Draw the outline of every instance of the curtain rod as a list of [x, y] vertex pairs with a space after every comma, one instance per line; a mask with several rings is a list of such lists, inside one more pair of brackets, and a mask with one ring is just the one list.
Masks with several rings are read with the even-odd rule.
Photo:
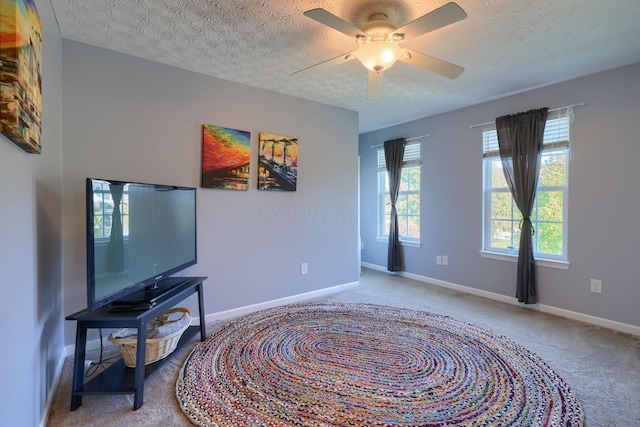
[[[404, 139], [408, 142], [430, 137], [429, 133], [425, 135]], [[373, 145], [369, 148], [378, 148], [383, 146], [383, 144], [379, 144], [375, 145]]]
[[[571, 108], [585, 105], [585, 102], [580, 102], [582, 103], [572, 104], [568, 106], [551, 109], [548, 110], [548, 112], [553, 112], [563, 110], [569, 108]], [[481, 127], [490, 125], [495, 124], [495, 121], [491, 122], [489, 122], [471, 125], [468, 127], [471, 129], [478, 127]]]

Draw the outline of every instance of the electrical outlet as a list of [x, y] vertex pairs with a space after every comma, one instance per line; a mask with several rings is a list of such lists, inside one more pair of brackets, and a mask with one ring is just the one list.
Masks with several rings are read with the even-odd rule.
[[302, 275], [306, 275], [308, 272], [308, 268], [307, 263], [301, 263], [300, 266], [300, 274]]
[[442, 256], [438, 255], [437, 257], [436, 255], [436, 264], [438, 265], [442, 265]]
[[443, 255], [442, 258], [442, 264], [444, 265], [448, 265], [448, 257], [447, 255]]
[[591, 279], [590, 284], [590, 288], [591, 292], [601, 294], [602, 292], [602, 280], [596, 279]]

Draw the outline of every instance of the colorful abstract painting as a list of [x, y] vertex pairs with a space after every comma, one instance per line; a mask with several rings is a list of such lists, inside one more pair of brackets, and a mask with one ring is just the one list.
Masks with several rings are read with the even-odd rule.
[[296, 191], [297, 183], [298, 149], [298, 140], [295, 138], [260, 132], [259, 135], [259, 160], [258, 189], [267, 190]]
[[202, 174], [202, 187], [209, 188], [240, 190], [248, 190], [248, 186], [250, 170], [250, 132], [204, 124], [203, 129]]
[[28, 153], [41, 153], [41, 116], [42, 106], [41, 89], [42, 75], [41, 71], [42, 47], [42, 24], [33, 0], [0, 0], [0, 119], [1, 133]]

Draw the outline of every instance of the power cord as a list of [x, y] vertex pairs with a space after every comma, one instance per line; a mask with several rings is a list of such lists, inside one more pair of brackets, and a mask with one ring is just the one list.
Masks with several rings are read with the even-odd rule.
[[93, 362], [85, 359], [85, 366], [87, 366], [87, 362], [89, 362], [89, 366], [85, 371], [85, 377], [91, 377], [97, 373], [99, 368], [105, 369], [109, 366], [105, 366], [105, 363], [111, 363], [119, 359], [122, 355], [114, 355], [110, 357], [104, 358], [104, 349], [102, 328], [99, 328], [100, 345], [99, 362]]

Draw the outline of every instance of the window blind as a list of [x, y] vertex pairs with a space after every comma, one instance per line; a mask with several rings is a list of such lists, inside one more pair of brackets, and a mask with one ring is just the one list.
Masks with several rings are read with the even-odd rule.
[[[420, 140], [416, 142], [409, 142], [406, 144], [403, 159], [403, 166], [413, 166], [421, 164], [421, 147]], [[384, 148], [382, 147], [377, 150], [377, 162], [378, 170], [381, 171], [386, 170], [386, 163], [385, 159]]]
[[[545, 127], [543, 139], [543, 150], [569, 146], [570, 134], [570, 127], [571, 117], [569, 113], [560, 117], [547, 120]], [[497, 132], [494, 128], [483, 132], [483, 157], [494, 157], [499, 156], [499, 149]]]

